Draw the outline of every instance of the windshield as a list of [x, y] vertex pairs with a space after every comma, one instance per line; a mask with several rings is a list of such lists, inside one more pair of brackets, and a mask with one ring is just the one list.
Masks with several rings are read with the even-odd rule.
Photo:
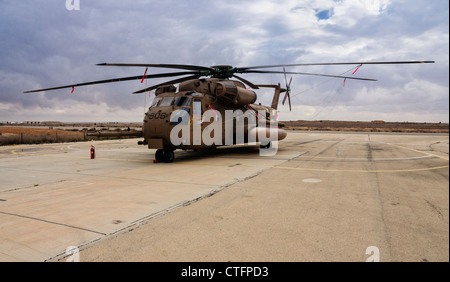
[[159, 105], [160, 106], [171, 106], [174, 100], [174, 97], [164, 97]]
[[158, 106], [158, 105], [161, 100], [162, 99], [157, 97], [155, 98], [154, 99], [150, 107], [150, 108]]
[[191, 98], [189, 97], [182, 96], [180, 97], [176, 97], [175, 100], [174, 105], [176, 106], [183, 107], [190, 106], [191, 102]]
[[179, 107], [189, 107], [191, 106], [192, 98], [190, 97], [183, 96], [179, 97], [155, 97], [150, 107], [151, 108], [159, 106], [171, 106], [173, 105]]

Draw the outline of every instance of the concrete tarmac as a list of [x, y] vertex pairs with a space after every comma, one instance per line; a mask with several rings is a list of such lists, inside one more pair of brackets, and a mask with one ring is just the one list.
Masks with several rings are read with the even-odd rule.
[[[393, 261], [449, 261], [449, 135], [318, 132], [301, 132], [289, 131], [287, 139], [280, 142], [277, 154], [273, 156], [260, 156], [259, 146], [226, 147], [200, 152], [176, 151], [176, 161], [170, 164], [153, 163], [155, 151], [136, 145], [138, 139], [56, 144], [8, 146], [0, 148], [0, 261], [63, 261], [67, 260], [94, 261]], [[92, 144], [96, 149], [96, 158], [91, 160], [89, 150]], [[72, 246], [77, 247], [80, 252], [65, 252]]]

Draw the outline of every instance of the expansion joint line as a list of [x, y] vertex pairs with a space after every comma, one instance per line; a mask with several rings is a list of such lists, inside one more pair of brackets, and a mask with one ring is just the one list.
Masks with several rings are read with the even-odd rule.
[[56, 222], [51, 221], [38, 218], [32, 217], [16, 214], [11, 213], [3, 212], [0, 211], [0, 215], [1, 214], [18, 217], [23, 218], [40, 221], [43, 222], [51, 224], [58, 225], [71, 228], [85, 231], [101, 235], [107, 235], [107, 234], [92, 230], [80, 227], [70, 225]]

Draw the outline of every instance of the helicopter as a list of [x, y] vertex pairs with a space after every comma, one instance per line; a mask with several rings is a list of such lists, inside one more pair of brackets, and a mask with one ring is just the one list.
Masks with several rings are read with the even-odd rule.
[[[291, 112], [292, 108], [290, 95], [292, 79], [288, 82], [287, 75], [305, 75], [367, 81], [378, 81], [374, 79], [351, 76], [285, 71], [287, 67], [352, 65], [356, 66], [356, 70], [363, 65], [404, 64], [411, 64], [434, 63], [434, 61], [398, 61], [396, 62], [360, 62], [326, 63], [288, 64], [242, 67], [235, 67], [228, 65], [218, 65], [209, 67], [193, 65], [171, 64], [109, 63], [96, 64], [100, 66], [129, 67], [145, 67], [144, 75], [116, 78], [28, 91], [23, 93], [31, 93], [70, 88], [74, 91], [75, 87], [116, 82], [159, 78], [176, 77], [181, 77], [155, 85], [133, 92], [133, 94], [139, 94], [155, 90], [155, 97], [144, 117], [142, 128], [144, 139], [137, 144], [146, 146], [150, 149], [156, 149], [155, 162], [172, 163], [175, 158], [174, 151], [178, 149], [187, 150], [197, 150], [227, 145], [252, 144], [259, 141], [261, 150], [276, 149], [277, 142], [285, 139], [287, 135], [286, 131], [278, 127], [278, 106], [281, 93], [285, 93], [282, 103], [284, 105], [287, 99]], [[279, 84], [255, 84], [237, 75], [246, 73], [265, 74], [284, 74], [285, 88]], [[256, 104], [257, 96], [255, 90], [262, 88], [274, 88], [273, 100], [270, 106]], [[152, 74], [147, 74], [148, 68], [163, 68], [183, 70], [176, 72]], [[283, 70], [272, 70], [275, 68], [283, 68]]]

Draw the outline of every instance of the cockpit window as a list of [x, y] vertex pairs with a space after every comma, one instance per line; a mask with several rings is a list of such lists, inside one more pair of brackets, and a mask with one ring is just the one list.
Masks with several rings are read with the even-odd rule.
[[199, 99], [195, 99], [193, 103], [193, 114], [196, 115], [202, 115], [202, 101]]
[[158, 106], [158, 104], [161, 100], [162, 99], [157, 97], [155, 98], [154, 99], [150, 107], [152, 107], [150, 108], [154, 107]]
[[180, 97], [176, 97], [175, 99], [174, 106], [178, 106], [183, 107], [190, 106], [191, 102], [191, 98], [189, 97], [182, 96]]
[[171, 106], [174, 100], [174, 97], [164, 97], [161, 102], [159, 106]]

